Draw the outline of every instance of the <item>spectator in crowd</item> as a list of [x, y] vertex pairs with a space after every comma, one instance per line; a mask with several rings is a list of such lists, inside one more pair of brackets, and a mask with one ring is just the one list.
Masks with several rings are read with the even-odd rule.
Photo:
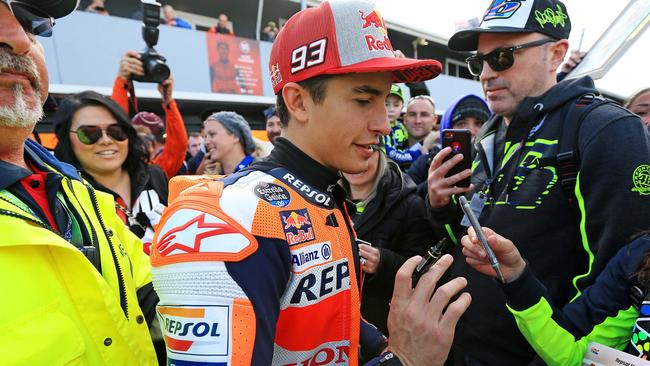
[[[440, 130], [451, 129], [469, 129], [473, 140], [478, 133], [483, 124], [487, 121], [491, 114], [488, 106], [484, 99], [473, 94], [469, 94], [461, 97], [451, 103], [442, 119]], [[419, 158], [406, 172], [418, 186], [418, 194], [425, 198], [427, 191], [427, 178], [430, 164], [434, 156], [440, 151], [439, 147], [429, 150], [429, 153]]]
[[408, 133], [408, 143], [409, 149], [421, 149], [424, 153], [423, 143], [424, 139], [433, 131], [438, 118], [435, 112], [435, 103], [432, 97], [425, 95], [417, 95], [409, 100], [404, 118], [404, 123]]
[[408, 133], [404, 124], [401, 120], [401, 115], [404, 104], [404, 93], [402, 89], [398, 84], [393, 84], [390, 93], [386, 99], [386, 105], [388, 120], [391, 128], [391, 132], [383, 138], [382, 148], [384, 148], [387, 156], [392, 160], [399, 164], [404, 169], [416, 160], [422, 153], [420, 147], [416, 145], [413, 149], [409, 149], [408, 142]]
[[471, 132], [472, 140], [474, 140], [482, 126], [489, 118], [491, 114], [489, 107], [483, 98], [473, 94], [469, 94], [461, 97], [450, 104], [448, 111], [443, 117], [440, 126], [440, 130], [453, 129], [467, 129]]
[[145, 142], [148, 154], [148, 160], [152, 160], [162, 152], [165, 141], [165, 130], [164, 123], [160, 117], [154, 113], [150, 112], [138, 112], [131, 120], [131, 124], [136, 130], [140, 136]]
[[196, 132], [193, 132], [189, 134], [188, 143], [188, 154], [190, 158], [192, 158], [196, 156], [199, 152], [203, 143], [203, 138], [200, 133]]
[[[524, 260], [513, 242], [486, 228], [482, 228], [499, 263], [506, 281], [502, 288], [509, 309], [523, 335], [547, 365], [580, 365], [588, 351], [589, 342], [595, 342], [617, 349], [623, 349], [633, 355], [647, 360], [650, 355], [646, 333], [650, 330], [648, 320], [650, 302], [647, 295], [650, 291], [650, 237], [647, 233], [637, 238], [621, 249], [608, 263], [593, 285], [586, 288], [579, 297], [560, 310], [543, 284], [536, 278], [530, 265]], [[472, 228], [461, 240], [467, 263], [477, 271], [492, 277], [496, 276]], [[623, 361], [617, 364], [631, 364]]]
[[260, 37], [262, 41], [273, 42], [278, 34], [279, 30], [275, 22], [270, 20], [262, 31], [261, 37]]
[[[169, 178], [174, 177], [183, 165], [188, 139], [184, 121], [176, 102], [172, 96], [174, 83], [172, 75], [158, 86], [158, 90], [161, 96], [162, 106], [165, 113], [166, 125], [159, 116], [152, 113], [147, 113], [134, 116], [132, 122], [141, 123], [151, 129], [156, 138], [154, 145], [154, 153], [150, 158], [149, 163], [160, 166]], [[144, 69], [138, 51], [126, 51], [121, 60], [119, 70], [113, 85], [112, 99], [120, 105], [125, 112], [137, 111], [137, 106], [130, 103], [129, 92], [133, 94], [132, 75], [144, 75]]]
[[41, 146], [27, 139], [43, 114], [42, 107], [48, 95], [48, 75], [44, 50], [37, 37], [52, 35], [53, 20], [66, 16], [76, 8], [77, 0], [58, 1], [0, 2], [0, 67], [3, 71], [0, 87], [0, 162], [2, 173], [0, 232], [0, 271], [4, 279], [0, 284], [2, 310], [0, 317], [0, 353], [4, 363], [14, 365], [44, 365], [76, 363], [93, 365], [126, 364], [153, 365], [156, 361], [148, 326], [154, 320], [157, 299], [150, 282], [150, 265], [139, 240], [125, 228], [116, 214], [112, 197], [89, 186], [81, 179], [74, 168], [59, 161]]
[[148, 158], [145, 145], [129, 122], [121, 107], [111, 99], [90, 90], [64, 98], [55, 117], [55, 130], [58, 142], [54, 152], [57, 158], [76, 167], [85, 179], [97, 189], [113, 195], [118, 215], [134, 234], [142, 239], [144, 252], [148, 254], [153, 236], [153, 225], [157, 224], [163, 209], [167, 202], [167, 177], [158, 165], [147, 164]]
[[629, 109], [632, 112], [640, 116], [644, 124], [650, 129], [650, 88], [646, 88], [639, 91], [630, 97], [628, 101], [625, 103], [625, 107]]
[[229, 20], [226, 14], [222, 13], [218, 15], [218, 21], [217, 25], [210, 27], [208, 30], [209, 33], [215, 33], [229, 35], [234, 36], [234, 33], [232, 24]]
[[264, 110], [264, 114], [266, 121], [266, 131], [268, 139], [271, 143], [275, 144], [276, 139], [281, 136], [281, 132], [282, 132], [280, 119], [277, 110], [276, 106], [271, 106]]
[[104, 0], [92, 0], [90, 4], [86, 7], [85, 11], [108, 16], [109, 14], [105, 6]]
[[[340, 171], [359, 173], [367, 169], [373, 146], [389, 131], [384, 101], [392, 82], [421, 81], [438, 75], [442, 68], [436, 60], [396, 59], [382, 27], [364, 27], [360, 11], [370, 15], [376, 5], [362, 1], [333, 1], [300, 11], [287, 22], [272, 47], [269, 66], [278, 68], [281, 75], [273, 85], [280, 117], [284, 130], [267, 159], [220, 181], [210, 181], [183, 192], [165, 212], [152, 257], [154, 280], [161, 296], [159, 311], [163, 320], [174, 320], [175, 309], [183, 305], [199, 306], [197, 298], [233, 312], [206, 311], [203, 321], [210, 324], [232, 314], [234, 319], [246, 319], [246, 325], [231, 334], [235, 356], [198, 356], [193, 348], [174, 352], [168, 363], [197, 362], [252, 364], [256, 365], [322, 363], [357, 364], [360, 340], [365, 354], [377, 354], [387, 347], [388, 351], [382, 358], [381, 365], [442, 365], [447, 357], [457, 321], [472, 299], [465, 292], [449, 304], [450, 298], [463, 289], [463, 278], [454, 279], [434, 291], [437, 281], [451, 262], [450, 256], [443, 256], [420, 280], [414, 290], [410, 278], [420, 257], [410, 258], [398, 272], [388, 322], [391, 335], [387, 345], [383, 337], [361, 320], [359, 297], [360, 263], [354, 236], [344, 204], [346, 195], [337, 183]], [[329, 56], [321, 63], [291, 73], [292, 51], [309, 44]], [[371, 52], [367, 48], [366, 37], [385, 40], [384, 47]], [[212, 125], [224, 122], [217, 114]], [[327, 42], [345, 37], [350, 42]], [[172, 331], [164, 330], [169, 337], [176, 337]], [[192, 284], [191, 292], [182, 284]], [[187, 251], [187, 244], [198, 250]], [[314, 251], [324, 256], [315, 258]]]
[[170, 5], [164, 5], [162, 9], [163, 10], [164, 22], [166, 25], [188, 29], [193, 29], [192, 25], [185, 20], [177, 16], [175, 9]]
[[[556, 83], [556, 71], [566, 55], [571, 24], [564, 4], [556, 0], [536, 0], [523, 3], [505, 19], [496, 7], [490, 7], [478, 28], [459, 31], [450, 38], [449, 47], [457, 51], [478, 51], [467, 60], [470, 71], [479, 78], [493, 114], [476, 138], [478, 150], [472, 169], [444, 178], [448, 171], [464, 157], [458, 155], [443, 164], [451, 149], [444, 149], [432, 160], [428, 180], [428, 202], [432, 209], [431, 216], [437, 223], [444, 223], [451, 239], [460, 238], [462, 214], [452, 195], [479, 193], [474, 196], [472, 206], [480, 210], [479, 222], [516, 242], [518, 249], [529, 261], [531, 269], [547, 287], [556, 305], [562, 307], [593, 282], [608, 262], [631, 236], [646, 227], [650, 203], [647, 186], [639, 176], [649, 165], [650, 141], [639, 118], [613, 103], [592, 97], [598, 94], [590, 77]], [[536, 353], [517, 331], [515, 322], [505, 306], [505, 299], [497, 283], [471, 270], [465, 260], [455, 260], [451, 275], [466, 274], [474, 302], [459, 324], [455, 344], [464, 351], [466, 363], [472, 365], [527, 365]], [[552, 13], [557, 23], [539, 22], [537, 13]], [[456, 183], [471, 175], [472, 184], [469, 188], [455, 187]], [[459, 250], [454, 254], [460, 259], [462, 255]]]
[[354, 174], [343, 173], [342, 185], [349, 197], [356, 205], [356, 213], [352, 213], [351, 217], [357, 237], [368, 243], [360, 242], [359, 247], [360, 256], [364, 259], [361, 267], [365, 274], [362, 290], [361, 315], [369, 322], [379, 328], [384, 334], [388, 335], [387, 319], [389, 311], [389, 305], [393, 292], [392, 286], [397, 272], [407, 259], [416, 255], [423, 255], [435, 240], [432, 227], [428, 220], [424, 200], [415, 194], [416, 186], [400, 169], [395, 162], [389, 160], [377, 146], [368, 163], [368, 169], [360, 173]]
[[[206, 174], [230, 174], [238, 171], [248, 166], [254, 161], [253, 154], [256, 148], [248, 122], [240, 115], [236, 113], [223, 111], [215, 113], [208, 117], [204, 123], [204, 127], [206, 136], [205, 140], [205, 144], [207, 151]], [[218, 162], [218, 166], [214, 165]]]

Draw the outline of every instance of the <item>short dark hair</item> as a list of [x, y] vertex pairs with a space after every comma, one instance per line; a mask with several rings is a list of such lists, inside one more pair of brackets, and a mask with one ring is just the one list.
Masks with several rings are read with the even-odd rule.
[[123, 109], [115, 102], [111, 99], [93, 91], [87, 91], [71, 95], [66, 98], [59, 104], [59, 108], [54, 118], [55, 132], [58, 142], [55, 148], [55, 155], [59, 160], [74, 165], [77, 169], [84, 170], [73, 151], [70, 139], [70, 129], [74, 115], [79, 109], [89, 106], [99, 106], [104, 108], [110, 112], [120, 126], [126, 131], [128, 138], [128, 154], [123, 166], [132, 178], [143, 174], [147, 174], [147, 165], [149, 157], [144, 142], [138, 135]]
[[[331, 75], [320, 75], [297, 83], [308, 91], [314, 103], [319, 104], [323, 102], [326, 96], [326, 90], [328, 81], [335, 76]], [[276, 104], [278, 117], [280, 118], [281, 126], [286, 127], [289, 121], [289, 113], [281, 92], [276, 95], [277, 97]]]

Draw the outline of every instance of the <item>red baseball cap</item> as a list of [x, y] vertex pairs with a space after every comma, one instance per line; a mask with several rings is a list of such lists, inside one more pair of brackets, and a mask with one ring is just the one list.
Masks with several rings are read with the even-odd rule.
[[323, 74], [367, 73], [372, 72], [392, 72], [392, 82], [417, 82], [434, 78], [441, 73], [441, 64], [435, 60], [424, 59], [396, 58], [391, 44], [383, 18], [372, 2], [357, 0], [342, 0], [334, 2], [324, 2], [317, 7], [302, 10], [290, 18], [278, 34], [272, 46], [269, 67], [272, 84], [276, 95], [287, 82], [298, 82]]

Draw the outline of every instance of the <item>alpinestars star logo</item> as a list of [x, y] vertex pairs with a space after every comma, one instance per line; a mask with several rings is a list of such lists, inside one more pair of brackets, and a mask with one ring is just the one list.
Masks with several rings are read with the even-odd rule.
[[161, 255], [166, 256], [172, 254], [181, 254], [176, 252], [195, 253], [200, 251], [201, 244], [204, 239], [221, 235], [239, 233], [236, 229], [227, 223], [205, 223], [205, 213], [201, 213], [183, 225], [172, 229], [166, 232], [163, 237], [159, 239], [157, 248]]

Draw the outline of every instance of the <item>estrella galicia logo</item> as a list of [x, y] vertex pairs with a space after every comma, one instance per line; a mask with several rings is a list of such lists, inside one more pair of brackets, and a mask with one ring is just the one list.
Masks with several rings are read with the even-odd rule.
[[276, 184], [264, 182], [261, 182], [255, 186], [254, 191], [257, 197], [269, 203], [273, 206], [278, 207], [286, 207], [290, 202], [290, 194], [287, 189]]
[[313, 228], [307, 209], [300, 209], [296, 210], [282, 211], [279, 212], [287, 242], [291, 245], [295, 245], [314, 240], [315, 236]]
[[484, 16], [483, 21], [487, 21], [495, 19], [507, 19], [513, 16], [517, 10], [521, 7], [521, 2], [526, 0], [494, 0], [490, 6], [487, 10]]

